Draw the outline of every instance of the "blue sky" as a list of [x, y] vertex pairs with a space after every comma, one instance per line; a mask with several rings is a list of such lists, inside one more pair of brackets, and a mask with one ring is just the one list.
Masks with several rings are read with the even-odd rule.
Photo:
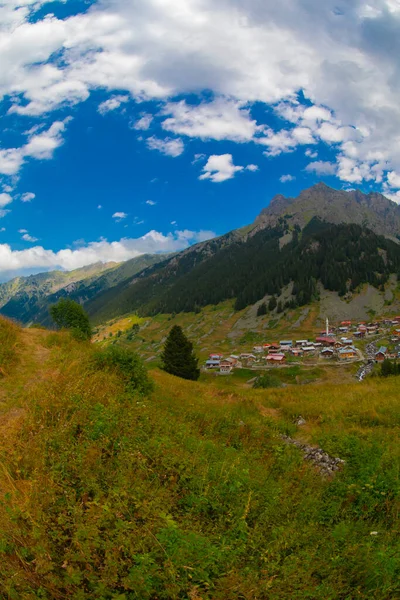
[[397, 202], [400, 198], [400, 77], [396, 55], [400, 8], [399, 0], [344, 1], [290, 0], [240, 3], [235, 0], [222, 0], [217, 6], [210, 0], [123, 0], [50, 2], [31, 0], [12, 0], [0, 6], [0, 225], [0, 279], [55, 268], [71, 269], [100, 260], [125, 260], [141, 253], [177, 250], [251, 222], [275, 194], [295, 195], [320, 179], [337, 188], [381, 191]]

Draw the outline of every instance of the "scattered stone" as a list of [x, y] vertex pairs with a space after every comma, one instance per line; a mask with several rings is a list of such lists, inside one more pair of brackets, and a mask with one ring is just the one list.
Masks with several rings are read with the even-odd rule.
[[322, 475], [330, 475], [334, 472], [339, 470], [345, 461], [336, 457], [332, 457], [320, 448], [316, 448], [285, 435], [280, 436], [285, 442], [285, 443], [293, 445], [303, 452], [305, 460], [312, 462], [320, 471]]
[[306, 421], [301, 415], [295, 419], [294, 423], [298, 426], [302, 426], [306, 424]]

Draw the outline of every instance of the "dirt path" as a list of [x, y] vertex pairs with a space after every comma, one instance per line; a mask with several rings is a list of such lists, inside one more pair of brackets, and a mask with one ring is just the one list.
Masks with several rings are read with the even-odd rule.
[[0, 380], [0, 446], [4, 444], [9, 437], [13, 435], [24, 417], [25, 411], [23, 405], [26, 392], [49, 374], [46, 364], [50, 357], [51, 351], [44, 345], [48, 332], [34, 329], [22, 329], [20, 336], [18, 357], [19, 361], [10, 374]]

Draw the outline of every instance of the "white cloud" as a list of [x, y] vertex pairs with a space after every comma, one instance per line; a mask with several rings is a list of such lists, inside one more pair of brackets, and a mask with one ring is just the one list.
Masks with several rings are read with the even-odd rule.
[[24, 157], [32, 157], [38, 159], [48, 159], [52, 158], [54, 151], [63, 144], [63, 139], [62, 134], [65, 132], [66, 124], [69, 120], [68, 118], [64, 121], [57, 121], [52, 124], [48, 130], [32, 136], [22, 150]]
[[0, 207], [4, 207], [8, 205], [12, 202], [12, 197], [7, 193], [0, 193]]
[[25, 234], [29, 232], [25, 229], [20, 229], [19, 228], [18, 233], [23, 234]]
[[234, 177], [237, 172], [243, 171], [245, 167], [241, 166], [235, 166], [233, 163], [233, 158], [231, 154], [226, 154], [222, 155], [211, 155], [203, 168], [203, 172], [198, 178], [202, 180], [208, 179], [216, 183], [225, 181]]
[[100, 203], [97, 207], [98, 210], [101, 210], [103, 208], [101, 204]]
[[319, 153], [310, 149], [307, 149], [305, 152], [305, 156], [312, 159], [317, 158], [318, 154]]
[[119, 108], [123, 104], [129, 102], [129, 96], [125, 95], [115, 95], [100, 104], [98, 108], [98, 112], [103, 115], [107, 113], [115, 110]]
[[295, 149], [299, 142], [293, 138], [290, 131], [284, 130], [276, 132], [269, 128], [265, 131], [266, 136], [258, 139], [258, 143], [268, 147], [268, 149], [264, 154], [268, 157], [274, 157], [286, 152], [291, 152]]
[[151, 206], [155, 206], [157, 203], [156, 202], [151, 200], [147, 200], [146, 203], [147, 205]]
[[5, 175], [17, 175], [25, 161], [26, 158], [33, 158], [39, 160], [47, 160], [52, 158], [55, 150], [63, 144], [63, 134], [70, 119], [68, 118], [63, 121], [56, 121], [46, 130], [36, 134], [36, 128], [29, 136], [26, 144], [19, 148], [0, 149], [0, 174]]
[[314, 173], [318, 175], [334, 175], [337, 169], [336, 164], [331, 162], [325, 161], [315, 161], [308, 164], [305, 170], [310, 173]]
[[192, 162], [193, 165], [196, 164], [196, 163], [206, 159], [207, 157], [207, 155], [203, 153], [198, 153], [196, 154], [195, 154], [193, 159]]
[[18, 173], [23, 163], [23, 154], [20, 149], [15, 148], [5, 149], [0, 149], [0, 174], [5, 175], [14, 175]]
[[388, 182], [391, 188], [400, 188], [400, 174], [395, 172], [396, 171], [390, 171], [387, 176]]
[[178, 251], [198, 242], [215, 237], [215, 233], [210, 231], [193, 231], [187, 230], [164, 234], [153, 230], [138, 239], [124, 238], [118, 241], [109, 242], [103, 239], [97, 242], [93, 242], [74, 249], [63, 249], [57, 252], [46, 249], [41, 246], [35, 246], [25, 250], [15, 251], [7, 244], [0, 244], [0, 276], [4, 277], [9, 273], [14, 273], [26, 269], [40, 270], [60, 268], [70, 270], [99, 262], [120, 262], [147, 253], [154, 253]]
[[112, 218], [116, 220], [118, 222], [127, 218], [127, 213], [120, 211], [122, 212], [115, 212], [112, 216]]
[[28, 233], [26, 233], [22, 235], [22, 240], [29, 242], [34, 243], [38, 241], [38, 238], [36, 238], [32, 236]]
[[281, 183], [285, 183], [293, 181], [297, 178], [296, 177], [292, 175], [288, 174], [284, 175], [282, 175], [279, 180]]
[[145, 114], [132, 125], [134, 129], [138, 130], [147, 131], [150, 127], [153, 120], [153, 116], [150, 114]]
[[[153, 99], [167, 102], [171, 97], [211, 90], [213, 100], [193, 107], [186, 102], [169, 102], [164, 127], [180, 135], [195, 136], [205, 139], [260, 140], [270, 157], [292, 151], [300, 145], [321, 141], [332, 145], [338, 153], [338, 176], [345, 181], [367, 180], [382, 186], [387, 172], [400, 172], [400, 71], [398, 67], [400, 15], [398, 0], [357, 0], [343, 3], [339, 12], [337, 0], [280, 1], [192, 0], [151, 0], [135, 3], [124, 0], [105, 0], [93, 4], [83, 13], [62, 20], [50, 15], [39, 19], [29, 19], [32, 10], [45, 3], [41, 0], [10, 0], [0, 5], [0, 98], [7, 96], [13, 101], [12, 113], [37, 116], [84, 101], [94, 89], [128, 95], [137, 101]], [[18, 148], [0, 149], [0, 173], [15, 176], [28, 156], [51, 158], [54, 148], [41, 139], [25, 154]], [[280, 115], [292, 123], [283, 130], [260, 132], [248, 110], [253, 101], [276, 107]], [[183, 152], [183, 141], [172, 140], [169, 148], [155, 137], [151, 147], [175, 157]], [[305, 100], [302, 105], [297, 99], [300, 90]]]
[[184, 145], [181, 139], [176, 139], [166, 138], [163, 140], [153, 136], [148, 138], [146, 142], [149, 149], [153, 150], [157, 150], [165, 155], [173, 157], [177, 157], [181, 155], [184, 151]]
[[21, 195], [21, 201], [25, 203], [26, 203], [30, 202], [36, 198], [36, 196], [34, 193], [30, 192], [26, 192]]
[[228, 140], [239, 142], [250, 142], [260, 128], [252, 118], [248, 109], [243, 108], [243, 103], [229, 99], [217, 98], [211, 102], [194, 105], [189, 105], [183, 100], [177, 103], [168, 103], [163, 110], [162, 114], [171, 116], [163, 121], [162, 126], [165, 130], [181, 135], [203, 139]]
[[250, 171], [251, 172], [255, 172], [259, 170], [259, 169], [258, 165], [252, 164], [250, 164], [246, 166], [246, 170]]

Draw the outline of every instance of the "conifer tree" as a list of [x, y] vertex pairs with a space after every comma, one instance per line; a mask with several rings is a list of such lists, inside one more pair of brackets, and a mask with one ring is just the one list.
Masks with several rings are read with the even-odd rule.
[[263, 303], [259, 305], [257, 312], [257, 316], [262, 316], [267, 314], [267, 307], [265, 302], [263, 302]]
[[276, 296], [272, 296], [269, 301], [268, 308], [269, 311], [273, 311], [277, 306], [277, 301], [275, 297]]
[[162, 362], [162, 367], [166, 372], [179, 377], [190, 380], [197, 380], [200, 375], [200, 370], [198, 367], [198, 360], [194, 353], [193, 345], [184, 334], [180, 326], [175, 325], [171, 330], [165, 343], [164, 350], [161, 356]]

